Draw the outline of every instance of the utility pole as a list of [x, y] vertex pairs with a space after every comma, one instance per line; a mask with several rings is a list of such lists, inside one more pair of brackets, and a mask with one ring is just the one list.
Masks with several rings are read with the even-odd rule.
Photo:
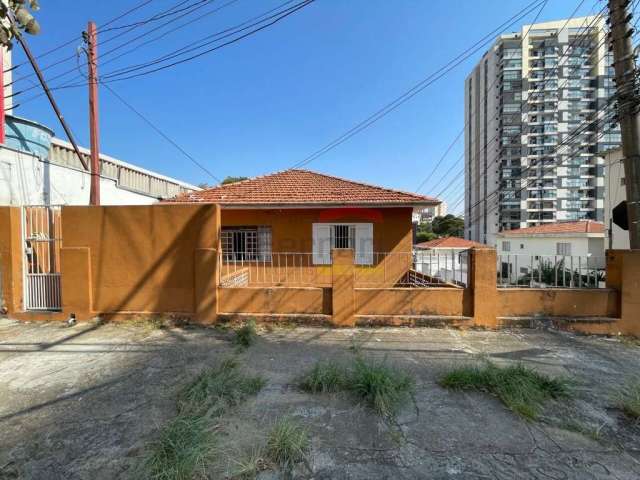
[[640, 103], [636, 90], [637, 84], [635, 62], [631, 38], [633, 31], [630, 25], [630, 20], [632, 16], [627, 9], [629, 0], [609, 0], [609, 17], [611, 29], [611, 48], [613, 49], [618, 115], [621, 131], [628, 218], [630, 249], [640, 249], [640, 120], [638, 107]]
[[31, 51], [26, 42], [23, 38], [12, 12], [10, 12], [8, 16], [15, 38], [18, 40], [35, 72], [38, 79], [45, 93], [69, 140], [78, 158], [85, 170], [88, 170], [88, 166], [76, 143], [74, 138], [51, 92]]
[[89, 21], [85, 39], [87, 45], [88, 67], [89, 107], [90, 137], [91, 159], [91, 172], [90, 205], [100, 205], [100, 170], [99, 147], [99, 132], [98, 87], [97, 60], [97, 31], [95, 22]]

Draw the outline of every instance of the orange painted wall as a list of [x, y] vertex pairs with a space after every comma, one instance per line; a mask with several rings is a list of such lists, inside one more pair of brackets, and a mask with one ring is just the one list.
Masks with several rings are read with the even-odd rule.
[[320, 288], [285, 288], [281, 287], [271, 288], [246, 287], [244, 288], [223, 288], [219, 290], [219, 300], [218, 309], [220, 313], [279, 314], [331, 314], [331, 290]]
[[[63, 227], [63, 260], [67, 249], [82, 247], [88, 248], [90, 262], [91, 294], [91, 311], [96, 312], [161, 312], [192, 313], [196, 311], [196, 250], [218, 248], [217, 205], [153, 205], [151, 206], [63, 207], [62, 219]], [[70, 288], [63, 269], [63, 294]]]
[[454, 316], [471, 316], [471, 310], [469, 290], [460, 288], [430, 288], [426, 289], [414, 288], [355, 288], [356, 315], [431, 315]]
[[7, 312], [12, 315], [22, 310], [23, 296], [22, 265], [22, 256], [21, 209], [17, 207], [0, 206], [0, 273], [1, 295], [0, 308], [6, 308]]
[[[222, 210], [221, 216], [222, 226], [272, 226], [272, 252], [295, 252], [311, 254], [312, 250], [312, 224], [320, 222], [331, 223], [339, 223], [360, 222], [373, 223], [373, 252], [412, 252], [412, 237], [411, 208], [399, 208], [357, 209], [255, 209]], [[275, 265], [277, 256], [274, 257], [274, 266], [262, 263], [245, 265], [251, 270], [251, 285], [266, 283], [285, 284], [285, 272], [288, 286], [308, 284], [327, 286], [331, 284], [331, 266], [313, 266], [310, 255], [304, 257], [300, 256], [287, 258], [286, 268], [282, 257], [279, 265]], [[394, 284], [407, 270], [410, 264], [411, 256], [390, 256], [376, 263], [375, 268], [357, 267], [357, 278], [366, 278], [368, 282], [382, 284], [386, 278], [386, 285]], [[233, 272], [234, 267], [222, 264], [221, 269], [223, 275]]]
[[549, 289], [527, 288], [510, 288], [508, 289], [498, 289], [499, 305], [499, 311], [498, 316], [506, 317], [529, 316], [582, 317], [606, 317], [615, 318], [618, 314], [618, 292], [611, 289]]

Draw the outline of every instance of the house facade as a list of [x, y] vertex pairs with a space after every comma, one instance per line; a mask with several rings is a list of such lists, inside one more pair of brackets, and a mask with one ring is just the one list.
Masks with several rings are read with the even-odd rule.
[[391, 284], [399, 280], [407, 271], [412, 261], [412, 213], [414, 209], [438, 205], [440, 201], [431, 197], [388, 189], [305, 170], [293, 169], [179, 196], [171, 201], [195, 203], [218, 203], [221, 207], [222, 275], [236, 280], [242, 274], [241, 281], [251, 284], [271, 283], [294, 284], [325, 284], [330, 282], [330, 267], [333, 249], [353, 249], [355, 266], [363, 267], [362, 281], [381, 274]]
[[445, 282], [449, 282], [459, 284], [466, 284], [468, 279], [469, 261], [468, 250], [474, 248], [488, 248], [488, 246], [480, 243], [456, 237], [443, 237], [420, 243], [414, 245], [414, 250], [416, 270], [431, 277], [442, 278]]
[[[503, 231], [497, 235], [498, 273], [505, 284], [541, 281], [544, 271], [551, 271], [557, 286], [565, 286], [563, 271], [569, 271], [573, 275], [595, 275], [605, 267], [605, 233], [604, 224], [592, 221], [579, 221], [548, 224], [533, 227]], [[558, 276], [558, 270], [562, 271]]]

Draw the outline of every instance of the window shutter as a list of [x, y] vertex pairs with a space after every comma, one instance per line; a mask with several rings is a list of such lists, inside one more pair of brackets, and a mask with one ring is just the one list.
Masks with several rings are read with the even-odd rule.
[[361, 224], [356, 224], [355, 233], [355, 264], [360, 265], [369, 265], [373, 264], [373, 223], [363, 223]]
[[331, 226], [326, 224], [318, 224], [314, 223], [312, 226], [312, 256], [314, 264], [331, 264]]

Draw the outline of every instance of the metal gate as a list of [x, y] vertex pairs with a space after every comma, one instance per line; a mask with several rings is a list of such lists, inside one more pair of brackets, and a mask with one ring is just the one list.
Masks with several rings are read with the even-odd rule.
[[22, 228], [24, 243], [24, 301], [26, 310], [61, 310], [61, 282], [60, 257], [61, 235], [61, 212], [60, 207], [41, 206], [28, 206], [23, 208]]

